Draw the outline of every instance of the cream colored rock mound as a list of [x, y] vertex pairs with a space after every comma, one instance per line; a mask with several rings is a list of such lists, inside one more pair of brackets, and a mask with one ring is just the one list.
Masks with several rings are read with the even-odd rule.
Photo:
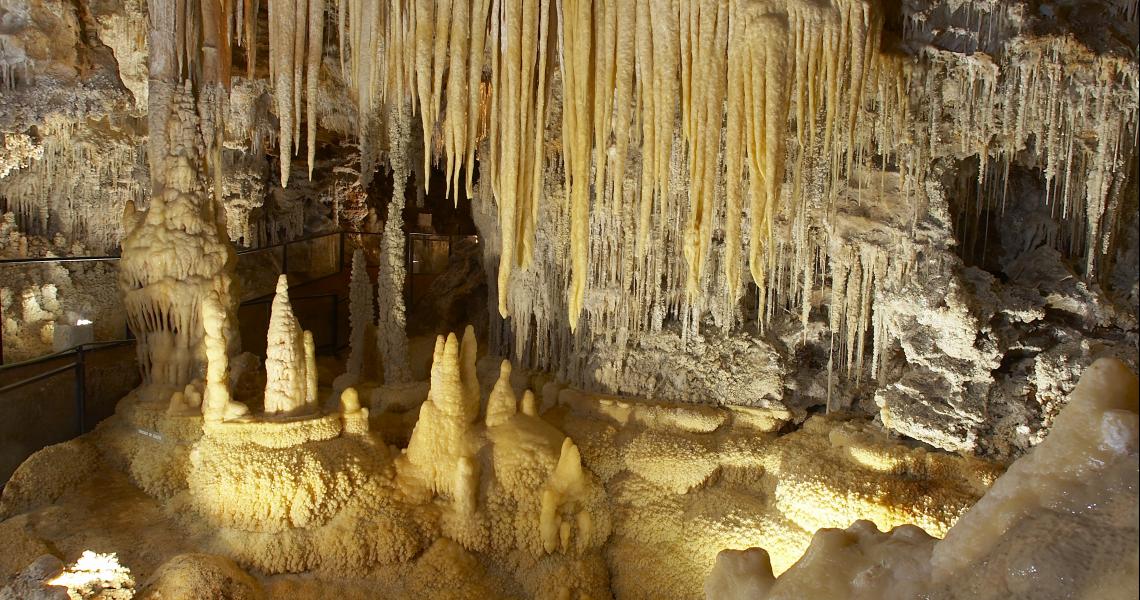
[[[917, 525], [932, 536], [942, 537], [974, 501], [986, 491], [1000, 473], [998, 466], [986, 462], [899, 444], [862, 422], [829, 423], [818, 417], [807, 420], [802, 430], [781, 438], [775, 500], [780, 511], [805, 530], [811, 532], [825, 528], [843, 527], [857, 520], [868, 520], [884, 531], [906, 524]], [[819, 449], [819, 442], [824, 440], [827, 445]]]
[[366, 569], [370, 565], [406, 561], [420, 551], [436, 534], [430, 513], [402, 502], [392, 480], [393, 472], [387, 447], [368, 433], [354, 434], [341, 430], [341, 420], [349, 421], [353, 416], [337, 414], [290, 422], [226, 423], [210, 429], [191, 450], [187, 466], [187, 487], [172, 498], [168, 507], [190, 529], [203, 533], [210, 551], [233, 558], [240, 563], [270, 573], [322, 570], [346, 575]]
[[97, 451], [87, 439], [80, 438], [47, 447], [35, 453], [19, 466], [4, 487], [0, 500], [0, 520], [50, 504], [79, 483], [100, 467], [100, 459]]
[[174, 557], [162, 565], [136, 595], [136, 600], [199, 600], [208, 598], [214, 600], [262, 600], [266, 597], [260, 583], [229, 559], [223, 557], [205, 554], [182, 554]]
[[950, 528], [944, 540], [937, 541], [911, 526], [902, 526], [884, 534], [868, 522], [857, 522], [846, 530], [824, 529], [817, 532], [803, 558], [776, 579], [764, 554], [723, 551], [705, 584], [708, 599], [738, 598], [745, 592], [755, 599], [816, 599], [887, 600], [919, 597], [948, 599], [1121, 599], [1137, 597], [1140, 562], [1138, 517], [1140, 450], [1137, 377], [1118, 359], [1101, 359], [1087, 369], [1046, 439], [1007, 470], [975, 505]]
[[[324, 434], [325, 419], [314, 419], [293, 423], [259, 423], [227, 425], [229, 431], [207, 433], [190, 453], [186, 491], [175, 497], [175, 504], [183, 504], [199, 513], [211, 526], [253, 531], [271, 532], [322, 526], [383, 469], [387, 453], [385, 446], [351, 436], [339, 437], [340, 416], [333, 415], [336, 425], [331, 439], [305, 439], [305, 433]], [[265, 433], [268, 428], [277, 429], [289, 442], [283, 442]], [[261, 433], [269, 440], [259, 440], [254, 432]]]
[[605, 397], [562, 389], [558, 406], [545, 414], [576, 442], [585, 466], [600, 477], [612, 509], [613, 533], [604, 550], [610, 565], [637, 565], [612, 569], [613, 595], [624, 599], [695, 598], [704, 596], [702, 585], [722, 550], [764, 547], [775, 573], [783, 572], [804, 554], [819, 527], [845, 527], [862, 518], [886, 529], [905, 523], [918, 523], [930, 536], [940, 536], [976, 501], [1002, 470], [996, 464], [902, 444], [869, 423], [835, 417], [812, 417], [793, 433], [777, 435], [778, 423], [791, 416], [785, 411], [755, 409], [743, 415], [732, 409], [709, 407], [674, 411], [671, 405]]

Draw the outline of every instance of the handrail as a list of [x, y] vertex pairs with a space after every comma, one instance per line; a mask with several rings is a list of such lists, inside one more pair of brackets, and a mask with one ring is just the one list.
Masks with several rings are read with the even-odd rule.
[[[45, 263], [117, 261], [121, 260], [121, 255], [97, 255], [95, 256], [55, 256], [14, 258], [0, 259], [0, 266]], [[244, 255], [336, 235], [354, 235], [383, 236], [383, 231], [340, 230], [322, 233], [318, 233], [254, 248], [245, 248], [236, 250], [237, 255]], [[430, 237], [435, 238], [478, 237], [478, 234], [448, 234], [421, 232], [405, 232], [406, 237]]]
[[47, 378], [64, 372], [69, 371], [76, 367], [79, 363], [74, 361], [54, 369], [43, 372], [36, 375], [0, 388], [0, 395], [4, 394]]
[[85, 350], [89, 348], [93, 350], [105, 347], [128, 344], [137, 341], [134, 339], [119, 339], [115, 340], [107, 340], [103, 341], [87, 342], [73, 346], [67, 349], [47, 355], [19, 362], [0, 365], [0, 373], [19, 368], [26, 367], [61, 358], [79, 352], [81, 348]]
[[[25, 360], [18, 363], [10, 363], [6, 365], [0, 365], [0, 373], [11, 371], [21, 368], [50, 362], [57, 359], [76, 354], [81, 348], [85, 351], [114, 346], [121, 346], [138, 341], [132, 338], [119, 340], [105, 340], [79, 343], [65, 350], [60, 350], [51, 354]], [[309, 300], [320, 298], [335, 298], [339, 303], [341, 294], [331, 293], [300, 295], [290, 299], [290, 301]], [[265, 305], [273, 300], [269, 297], [276, 294], [266, 294], [254, 299], [243, 302], [238, 306], [246, 306]], [[0, 389], [0, 394], [11, 388], [18, 388], [20, 384], [15, 384]]]
[[[271, 303], [275, 293], [272, 293], [242, 302], [240, 306], [250, 306], [254, 305], [267, 304]], [[322, 298], [331, 297], [335, 297], [339, 300], [341, 294], [333, 293], [325, 293], [302, 296], [290, 296], [290, 302], [302, 300]], [[318, 279], [312, 281], [318, 281]]]
[[115, 255], [106, 255], [104, 256], [86, 256], [78, 257], [74, 256], [68, 257], [32, 257], [22, 258], [0, 259], [0, 266], [6, 265], [48, 263], [73, 262], [80, 262], [117, 261], [121, 259], [121, 256]]
[[[31, 257], [0, 259], [0, 266], [25, 264], [46, 263], [97, 261], [121, 261], [121, 255], [102, 255], [100, 256], [76, 256], [60, 257], [56, 256], [38, 257]], [[236, 250], [238, 256], [268, 250], [330, 236], [344, 234], [340, 231], [328, 231], [330, 232], [312, 234], [298, 238], [255, 248], [247, 248]]]
[[312, 234], [291, 240], [254, 248], [248, 248], [236, 251], [238, 256], [290, 245], [322, 238], [334, 235], [342, 235], [344, 232], [338, 230], [321, 233]]

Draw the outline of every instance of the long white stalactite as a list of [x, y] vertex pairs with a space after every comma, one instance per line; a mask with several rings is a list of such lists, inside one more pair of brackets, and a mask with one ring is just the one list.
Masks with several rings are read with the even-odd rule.
[[309, 178], [311, 179], [315, 161], [315, 151], [317, 140], [317, 93], [323, 56], [325, 0], [269, 0], [269, 69], [273, 90], [274, 102], [279, 122], [278, 142], [280, 183], [282, 187], [288, 187], [292, 158], [300, 149], [302, 115], [306, 124], [306, 154]]

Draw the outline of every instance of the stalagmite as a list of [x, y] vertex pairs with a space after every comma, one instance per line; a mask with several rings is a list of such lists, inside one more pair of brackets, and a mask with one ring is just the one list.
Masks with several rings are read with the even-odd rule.
[[488, 398], [485, 423], [490, 428], [505, 422], [516, 413], [518, 403], [510, 383], [511, 364], [507, 359], [501, 362], [500, 374]]
[[236, 258], [213, 198], [205, 193], [201, 180], [198, 121], [189, 89], [176, 93], [165, 127], [165, 147], [169, 153], [160, 162], [164, 182], [151, 199], [149, 208], [141, 213], [129, 202], [123, 218], [126, 234], [122, 243], [119, 277], [129, 324], [138, 341], [137, 350], [144, 383], [157, 389], [180, 390], [194, 379], [207, 362], [200, 305], [212, 294], [231, 316], [224, 321], [233, 327], [234, 299], [231, 295], [231, 280]]
[[291, 416], [305, 414], [316, 408], [313, 402], [315, 398], [315, 371], [315, 364], [312, 358], [312, 333], [303, 330], [293, 313], [288, 294], [287, 276], [283, 274], [279, 277], [270, 315], [265, 365], [266, 381], [264, 408], [266, 414]]
[[227, 337], [232, 328], [228, 320], [229, 316], [217, 293], [211, 293], [202, 302], [202, 321], [204, 332], [204, 344], [207, 361], [204, 394], [202, 402], [202, 414], [205, 420], [213, 422], [232, 419], [249, 413], [247, 406], [232, 400], [230, 392], [231, 387]]
[[373, 327], [374, 319], [373, 290], [363, 251], [358, 247], [353, 253], [349, 289], [350, 335], [349, 344], [350, 350], [346, 365], [346, 371], [343, 385], [355, 385], [362, 373], [365, 354], [365, 346], [368, 330]]
[[[580, 452], [570, 438], [565, 438], [557, 465], [547, 481], [541, 496], [540, 530], [543, 547], [547, 553], [552, 553], [559, 549], [568, 550], [567, 529], [570, 523], [564, 520], [565, 516], [561, 511], [562, 507], [567, 504], [573, 505], [574, 498], [581, 493], [587, 482], [582, 468]], [[588, 538], [590, 525], [588, 517], [584, 520], [579, 518], [577, 522], [579, 535]]]
[[339, 399], [342, 413], [347, 414], [353, 414], [358, 413], [361, 409], [358, 392], [354, 387], [349, 387], [342, 391]]
[[316, 364], [316, 349], [314, 339], [311, 331], [305, 330], [303, 336], [304, 365], [305, 383], [305, 403], [307, 408], [311, 410], [316, 410], [318, 406], [318, 376]]
[[407, 148], [410, 125], [406, 109], [401, 108], [389, 123], [391, 130], [389, 136], [392, 146], [390, 155], [393, 171], [393, 194], [388, 206], [388, 213], [384, 228], [377, 285], [377, 298], [378, 318], [376, 339], [383, 367], [385, 383], [406, 383], [412, 379], [407, 362], [406, 312], [404, 301], [404, 291], [406, 268], [404, 254], [406, 241], [403, 229], [403, 213], [405, 202], [405, 188], [409, 171]]
[[407, 460], [414, 468], [417, 475], [432, 492], [450, 494], [469, 493], [469, 479], [479, 480], [470, 460], [473, 450], [471, 429], [479, 414], [478, 382], [475, 378], [474, 336], [470, 329], [464, 334], [462, 343], [452, 334], [437, 337], [432, 363], [429, 396], [420, 409], [419, 418], [412, 432], [406, 453]]
[[529, 389], [527, 389], [524, 393], [518, 409], [519, 413], [529, 416], [538, 416], [538, 410], [537, 401], [534, 392]]

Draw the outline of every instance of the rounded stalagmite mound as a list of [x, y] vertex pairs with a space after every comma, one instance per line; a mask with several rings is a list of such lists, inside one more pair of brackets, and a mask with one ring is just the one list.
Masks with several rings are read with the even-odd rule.
[[205, 598], [221, 600], [262, 600], [266, 597], [260, 583], [231, 560], [221, 556], [194, 553], [175, 556], [162, 565], [140, 591], [135, 600], [195, 600]]

